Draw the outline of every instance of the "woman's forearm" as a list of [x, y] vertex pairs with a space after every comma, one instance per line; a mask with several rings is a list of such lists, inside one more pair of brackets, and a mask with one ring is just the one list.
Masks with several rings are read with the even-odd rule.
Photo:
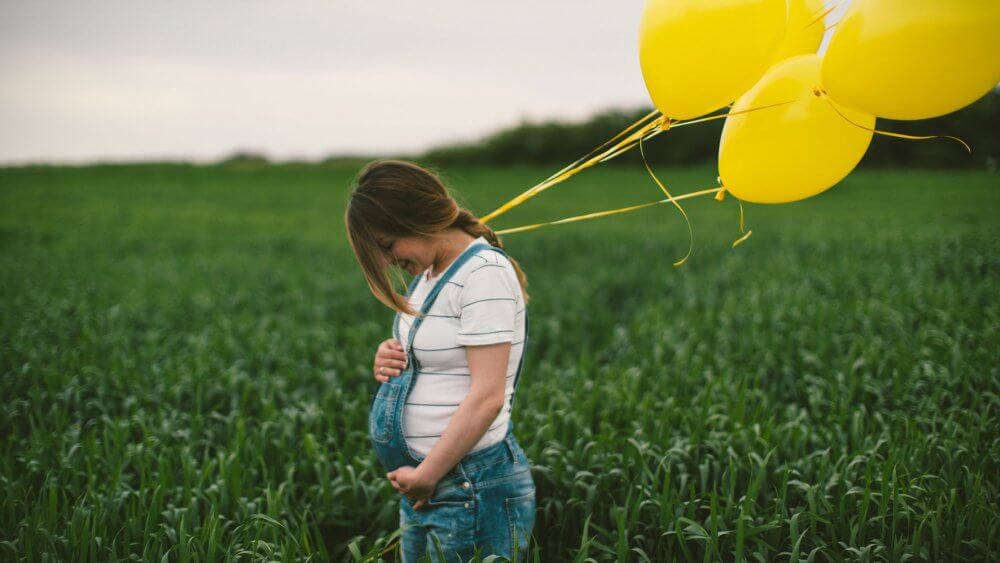
[[470, 393], [460, 404], [440, 437], [426, 457], [420, 464], [417, 470], [425, 474], [426, 478], [436, 483], [456, 465], [483, 436], [502, 409], [504, 402], [504, 395]]

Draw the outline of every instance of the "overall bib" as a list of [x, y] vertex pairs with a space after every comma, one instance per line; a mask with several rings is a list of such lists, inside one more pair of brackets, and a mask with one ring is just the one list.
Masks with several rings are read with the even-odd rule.
[[[414, 561], [425, 553], [436, 561], [442, 553], [447, 561], [468, 561], [477, 547], [483, 556], [494, 554], [513, 558], [515, 552], [522, 558], [534, 523], [535, 489], [527, 458], [512, 432], [513, 424], [509, 422], [506, 435], [502, 441], [466, 455], [437, 484], [431, 497], [421, 509], [415, 511], [405, 495], [400, 500], [400, 523], [405, 529], [402, 536], [403, 561]], [[387, 472], [403, 466], [417, 467], [424, 458], [412, 451], [406, 443], [402, 426], [404, 405], [420, 369], [413, 347], [414, 337], [423, 320], [419, 315], [413, 321], [406, 348], [408, 356], [407, 368], [378, 387], [372, 402], [369, 418], [369, 434], [374, 451]], [[480, 250], [486, 249], [506, 255], [501, 249], [480, 243], [470, 246], [451, 264], [428, 294], [421, 308], [421, 313], [427, 314], [442, 288], [462, 265]], [[523, 349], [513, 384], [515, 389], [523, 365], [525, 350]], [[407, 298], [411, 296], [422, 275], [418, 274], [408, 287]], [[399, 313], [394, 323], [394, 336], [399, 339]], [[525, 308], [525, 349], [527, 344], [528, 318]]]

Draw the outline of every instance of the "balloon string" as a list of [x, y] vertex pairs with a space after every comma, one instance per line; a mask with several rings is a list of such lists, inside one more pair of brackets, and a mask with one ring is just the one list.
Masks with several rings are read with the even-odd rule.
[[496, 235], [501, 235], [527, 231], [547, 226], [555, 225], [574, 222], [628, 212], [648, 207], [691, 198], [720, 192], [725, 188], [717, 187], [702, 190], [651, 202], [615, 209], [584, 214], [556, 220], [500, 230], [495, 231]]
[[643, 143], [640, 137], [639, 145], [640, 153], [644, 166], [654, 181], [680, 212], [684, 218], [689, 232], [689, 246], [687, 254], [681, 259], [672, 264], [677, 267], [687, 261], [693, 250], [693, 230], [691, 226], [690, 221], [686, 213], [680, 204], [673, 197], [664, 185], [654, 173], [645, 157]]
[[[655, 109], [644, 116], [614, 136], [575, 161], [549, 177], [546, 181], [552, 180], [562, 174], [567, 172], [596, 153], [609, 144], [622, 137], [635, 128], [646, 122], [643, 128], [651, 124], [647, 121], [656, 117], [659, 111]], [[536, 188], [532, 188], [527, 191], [533, 191]]]
[[[647, 141], [662, 132], [684, 126], [725, 118], [731, 115], [738, 115], [779, 106], [791, 103], [799, 100], [792, 100], [788, 101], [751, 108], [735, 112], [728, 112], [700, 118], [681, 121], [675, 121], [668, 119], [658, 128], [653, 130], [640, 139], [640, 141]], [[616, 151], [602, 158], [599, 162], [603, 162], [611, 159], [631, 149], [635, 145], [630, 145], [622, 147]]]
[[957, 137], [946, 135], [926, 135], [918, 136], [879, 130], [866, 127], [855, 122], [850, 119], [839, 110], [830, 98], [822, 90], [817, 90], [815, 95], [822, 95], [837, 114], [847, 122], [861, 129], [874, 133], [887, 136], [910, 140], [929, 140], [938, 138], [954, 140], [960, 144], [971, 154], [973, 149], [963, 140]]
[[[622, 131], [561, 170], [555, 173], [545, 180], [512, 199], [484, 217], [480, 218], [481, 222], [485, 223], [543, 191], [563, 181], [580, 171], [606, 159], [608, 155], [627, 145], [630, 149], [637, 137], [647, 134], [651, 130], [658, 129], [669, 121], [662, 116], [658, 117], [659, 111], [654, 110], [627, 127]], [[603, 148], [616, 141], [619, 142], [601, 152]]]
[[[639, 141], [648, 141], [659, 134], [672, 128], [674, 122], [669, 119], [664, 119], [660, 127], [651, 130], [639, 137]], [[614, 158], [635, 147], [635, 142], [618, 147], [612, 152], [603, 154], [598, 162], [601, 163]]]
[[700, 123], [725, 118], [731, 116], [739, 115], [789, 104], [801, 100], [789, 100], [787, 101], [750, 108], [738, 111], [719, 114], [700, 118], [677, 122], [671, 125], [671, 128], [676, 128], [688, 125]]
[[[600, 148], [591, 151], [587, 156], [583, 157], [546, 180], [523, 193], [480, 220], [485, 222], [520, 204], [541, 192], [567, 179], [578, 172], [623, 152], [633, 146], [637, 138], [647, 134], [651, 131], [659, 131], [669, 122], [666, 117], [660, 116], [640, 126], [611, 147], [592, 157]], [[648, 118], [655, 116], [659, 112], [653, 112], [612, 139], [613, 140], [621, 137]], [[604, 143], [602, 147], [610, 143], [610, 141]]]
[[822, 20], [841, 5], [842, 1], [833, 2], [828, 8], [822, 10], [820, 14], [817, 16], [802, 29], [806, 29], [817, 23]]
[[745, 230], [744, 210], [743, 208], [742, 201], [737, 198], [739, 205], [740, 216], [739, 219], [739, 226], [742, 236], [736, 240], [732, 243], [732, 247], [734, 248], [743, 242], [752, 235], [752, 230]]
[[[492, 212], [480, 218], [481, 222], [486, 223], [549, 188], [585, 169], [616, 157], [633, 148], [641, 141], [647, 141], [655, 136], [672, 128], [725, 118], [731, 115], [737, 115], [783, 105], [797, 100], [784, 102], [751, 108], [737, 112], [729, 112], [706, 117], [682, 121], [677, 121], [662, 115], [656, 109], [629, 126], [623, 131], [543, 181], [515, 197]], [[618, 142], [611, 147], [603, 149], [617, 140]]]
[[[799, 100], [792, 100], [788, 101], [751, 108], [735, 112], [728, 112], [700, 118], [681, 121], [666, 120], [661, 127], [650, 132], [640, 140], [647, 141], [664, 131], [681, 127], [725, 118], [731, 115], [738, 115], [779, 106], [791, 103]], [[603, 158], [600, 162], [603, 162], [631, 149], [635, 145], [629, 145], [621, 148], [617, 151]]]
[[[744, 210], [742, 204], [742, 200], [736, 198], [739, 205], [740, 216], [739, 217], [739, 229], [742, 235], [742, 236], [732, 243], [732, 247], [734, 248], [751, 236], [752, 232], [745, 230]], [[722, 185], [721, 177], [717, 177], [720, 188], [714, 199], [719, 202], [723, 201], [727, 190]]]

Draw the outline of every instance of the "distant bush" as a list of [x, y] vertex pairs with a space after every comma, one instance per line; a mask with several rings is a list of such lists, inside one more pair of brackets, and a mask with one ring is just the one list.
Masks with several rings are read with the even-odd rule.
[[[498, 131], [480, 140], [436, 147], [421, 155], [420, 159], [437, 165], [474, 164], [504, 165], [513, 163], [563, 165], [579, 158], [649, 112], [651, 108], [604, 110], [586, 121], [573, 123], [562, 121], [523, 122], [516, 126]], [[904, 122], [878, 119], [878, 127], [883, 130], [919, 135], [939, 134], [960, 137], [972, 146], [974, 152], [970, 156], [956, 142], [944, 140], [912, 141], [877, 135], [862, 162], [863, 166], [940, 167], [985, 167], [994, 171], [1000, 158], [1000, 141], [996, 133], [1000, 128], [1000, 92], [994, 90], [982, 99], [966, 108], [948, 115], [928, 120]], [[713, 163], [717, 157], [719, 139], [724, 119], [672, 130], [644, 146], [649, 163], [678, 165]], [[608, 162], [633, 165], [639, 162], [639, 150], [634, 150]]]
[[321, 165], [334, 168], [343, 168], [360, 169], [368, 163], [379, 158], [374, 156], [352, 155], [334, 155], [325, 158], [319, 162]]
[[227, 167], [248, 168], [264, 167], [270, 165], [270, 160], [264, 154], [248, 151], [237, 151], [219, 161], [218, 165]]

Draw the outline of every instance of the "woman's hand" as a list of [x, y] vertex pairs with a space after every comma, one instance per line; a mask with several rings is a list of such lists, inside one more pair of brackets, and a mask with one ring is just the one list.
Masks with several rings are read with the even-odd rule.
[[411, 466], [403, 466], [387, 474], [391, 484], [398, 491], [405, 495], [413, 503], [413, 509], [420, 509], [432, 495], [436, 485], [436, 481], [432, 481], [420, 468], [414, 468]]
[[393, 337], [382, 342], [379, 346], [375, 355], [373, 371], [375, 379], [382, 383], [386, 383], [390, 377], [398, 376], [407, 363], [407, 355], [404, 351], [402, 344]]

